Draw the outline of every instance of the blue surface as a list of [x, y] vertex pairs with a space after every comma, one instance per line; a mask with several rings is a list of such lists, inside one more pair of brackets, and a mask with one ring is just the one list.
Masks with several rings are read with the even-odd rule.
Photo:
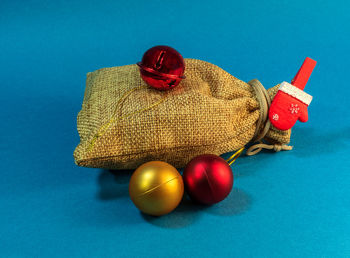
[[[2, 1], [0, 3], [0, 122], [0, 171], [0, 257], [105, 257], [118, 256], [151, 257], [203, 257], [210, 256], [253, 257], [350, 257], [350, 169], [349, 54], [350, 36], [349, 1], [184, 1], [95, 1]], [[199, 207], [185, 202], [168, 216], [153, 218], [141, 215], [128, 198], [128, 182], [131, 172], [125, 171], [115, 176], [106, 171], [76, 167], [71, 154], [79, 141], [76, 129], [76, 115], [80, 109], [84, 92], [86, 73], [100, 68], [136, 63], [147, 48], [158, 44], [167, 44], [177, 49], [186, 57], [202, 59], [214, 63], [243, 80], [259, 78], [265, 86], [272, 86], [282, 81], [292, 79], [306, 55], [319, 62], [305, 90], [315, 97], [309, 109], [309, 122], [305, 124], [297, 123], [292, 138], [293, 151], [274, 154], [266, 152], [253, 157], [242, 157], [234, 164], [235, 188], [227, 200], [210, 208]]]

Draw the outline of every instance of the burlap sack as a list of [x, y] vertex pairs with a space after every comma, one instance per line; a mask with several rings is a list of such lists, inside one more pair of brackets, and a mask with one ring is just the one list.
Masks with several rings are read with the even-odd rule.
[[[198, 155], [206, 153], [210, 153], [218, 155], [236, 150], [247, 144], [262, 131], [267, 120], [262, 117], [266, 110], [262, 111], [262, 98], [254, 87], [234, 77], [220, 68], [207, 62], [191, 59], [185, 59], [186, 68], [185, 73], [186, 78], [175, 88], [169, 91], [157, 91], [147, 86], [141, 79], [137, 65], [130, 65], [100, 69], [87, 75], [86, 89], [81, 111], [78, 113], [77, 126], [81, 141], [74, 153], [75, 163], [80, 166], [114, 169], [133, 169], [145, 162], [153, 160], [159, 160], [167, 162], [179, 168], [184, 167], [189, 160]], [[290, 141], [290, 131], [280, 131], [272, 127], [267, 127], [264, 139], [273, 144], [274, 150], [279, 150]], [[278, 90], [278, 85], [268, 90], [267, 98], [272, 98]]]

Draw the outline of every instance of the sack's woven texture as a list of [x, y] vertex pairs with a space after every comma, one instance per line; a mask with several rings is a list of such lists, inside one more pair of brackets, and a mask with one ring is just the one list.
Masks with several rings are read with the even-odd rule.
[[[77, 119], [77, 126], [81, 141], [75, 150], [74, 155], [76, 164], [80, 166], [113, 169], [134, 169], [143, 163], [153, 160], [159, 160], [167, 162], [178, 168], [184, 167], [193, 157], [202, 154], [209, 153], [218, 155], [239, 149], [251, 141], [256, 130], [256, 125], [261, 111], [254, 89], [248, 84], [234, 77], [217, 66], [200, 60], [190, 59], [185, 59], [186, 68], [185, 73], [186, 78], [175, 88], [169, 91], [158, 91], [149, 87], [144, 87], [134, 91], [120, 103], [117, 102], [129, 91], [136, 87], [146, 86], [140, 77], [138, 65], [129, 65], [102, 69], [87, 74], [86, 89], [82, 106]], [[289, 144], [291, 131], [281, 131], [271, 126], [264, 139], [273, 144]], [[93, 141], [99, 131], [114, 115], [116, 121], [110, 124], [103, 134]], [[278, 89], [278, 85], [267, 91], [272, 99]]]

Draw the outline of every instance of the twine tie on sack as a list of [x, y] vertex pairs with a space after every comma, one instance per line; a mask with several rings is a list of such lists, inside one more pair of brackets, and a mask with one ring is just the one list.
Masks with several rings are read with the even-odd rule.
[[252, 142], [258, 142], [250, 147], [246, 152], [246, 155], [250, 156], [254, 155], [258, 153], [263, 149], [273, 150], [276, 152], [283, 150], [292, 150], [293, 147], [285, 144], [281, 145], [282, 144], [268, 144], [263, 142], [262, 140], [270, 129], [272, 123], [269, 121], [268, 114], [269, 108], [271, 104], [271, 99], [269, 95], [263, 85], [256, 78], [247, 83], [251, 85], [255, 92], [257, 98], [260, 105], [260, 115], [257, 124], [256, 130], [252, 140]]
[[247, 150], [246, 155], [251, 156], [256, 154], [259, 153], [262, 149], [273, 150], [276, 152], [278, 152], [282, 150], [292, 150], [293, 148], [292, 146], [276, 144], [269, 144], [261, 143], [257, 143], [252, 146]]

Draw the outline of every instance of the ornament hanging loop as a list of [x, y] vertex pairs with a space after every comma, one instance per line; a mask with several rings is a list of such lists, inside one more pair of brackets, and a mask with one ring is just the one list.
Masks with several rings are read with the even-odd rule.
[[237, 151], [225, 161], [231, 166], [242, 153], [244, 149], [244, 147], [243, 147]]

